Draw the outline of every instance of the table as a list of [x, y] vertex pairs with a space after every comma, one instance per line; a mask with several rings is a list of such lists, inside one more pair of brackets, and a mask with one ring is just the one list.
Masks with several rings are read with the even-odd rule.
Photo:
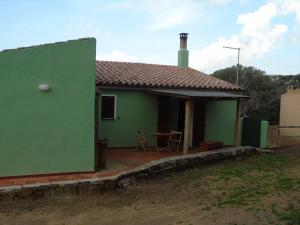
[[155, 132], [151, 134], [156, 137], [156, 149], [158, 153], [161, 150], [165, 150], [172, 151], [166, 147], [168, 146], [162, 147], [163, 146], [159, 147], [158, 144], [158, 139], [160, 138], [164, 138], [168, 140], [171, 135], [171, 133], [167, 132]]

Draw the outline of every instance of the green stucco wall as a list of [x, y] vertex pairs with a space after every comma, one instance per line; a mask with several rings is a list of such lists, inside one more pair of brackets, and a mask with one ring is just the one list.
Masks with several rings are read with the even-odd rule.
[[[67, 172], [88, 171], [94, 170], [94, 110], [95, 88], [95, 55], [96, 43], [95, 39], [82, 39], [65, 42], [0, 52], [0, 102], [1, 106], [0, 115], [0, 176], [10, 176], [55, 173]], [[49, 84], [52, 89], [48, 92], [42, 92], [38, 90], [38, 86], [43, 83]]]
[[236, 117], [237, 101], [210, 101], [205, 103], [205, 141], [222, 141], [224, 145], [235, 145], [235, 135]]
[[189, 61], [189, 51], [186, 49], [180, 49], [178, 52], [178, 66], [181, 67], [188, 67]]
[[103, 90], [102, 94], [113, 94], [117, 96], [116, 115], [116, 120], [100, 120], [100, 131], [99, 129], [100, 138], [108, 138], [109, 143], [110, 143], [108, 147], [132, 147], [136, 146], [137, 140], [136, 132], [141, 129], [144, 133], [149, 144], [153, 144], [153, 137], [151, 133], [157, 131], [157, 110], [158, 106], [157, 101], [157, 96], [145, 93], [142, 91], [108, 90]]
[[261, 126], [260, 130], [261, 128], [260, 137], [260, 148], [267, 148], [268, 146], [268, 129], [269, 125], [268, 121], [261, 121]]

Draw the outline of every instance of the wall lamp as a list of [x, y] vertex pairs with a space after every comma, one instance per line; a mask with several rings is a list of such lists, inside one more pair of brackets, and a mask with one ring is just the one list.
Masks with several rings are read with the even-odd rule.
[[47, 84], [41, 84], [38, 86], [38, 90], [41, 91], [46, 92], [50, 91], [51, 87]]

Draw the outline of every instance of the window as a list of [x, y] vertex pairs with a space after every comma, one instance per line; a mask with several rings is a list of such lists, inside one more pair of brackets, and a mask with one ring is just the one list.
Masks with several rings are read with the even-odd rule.
[[102, 95], [101, 98], [101, 119], [115, 119], [116, 117], [116, 96], [114, 95]]

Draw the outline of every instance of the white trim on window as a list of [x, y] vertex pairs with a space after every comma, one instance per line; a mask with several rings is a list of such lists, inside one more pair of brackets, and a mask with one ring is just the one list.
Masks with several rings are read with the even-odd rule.
[[116, 115], [117, 109], [116, 111], [117, 105], [117, 95], [113, 94], [102, 94], [101, 97], [101, 111], [102, 109], [102, 97], [114, 97], [114, 117], [112, 118], [102, 118], [102, 114], [100, 111], [100, 115], [101, 119], [106, 120], [114, 120], [118, 117]]

